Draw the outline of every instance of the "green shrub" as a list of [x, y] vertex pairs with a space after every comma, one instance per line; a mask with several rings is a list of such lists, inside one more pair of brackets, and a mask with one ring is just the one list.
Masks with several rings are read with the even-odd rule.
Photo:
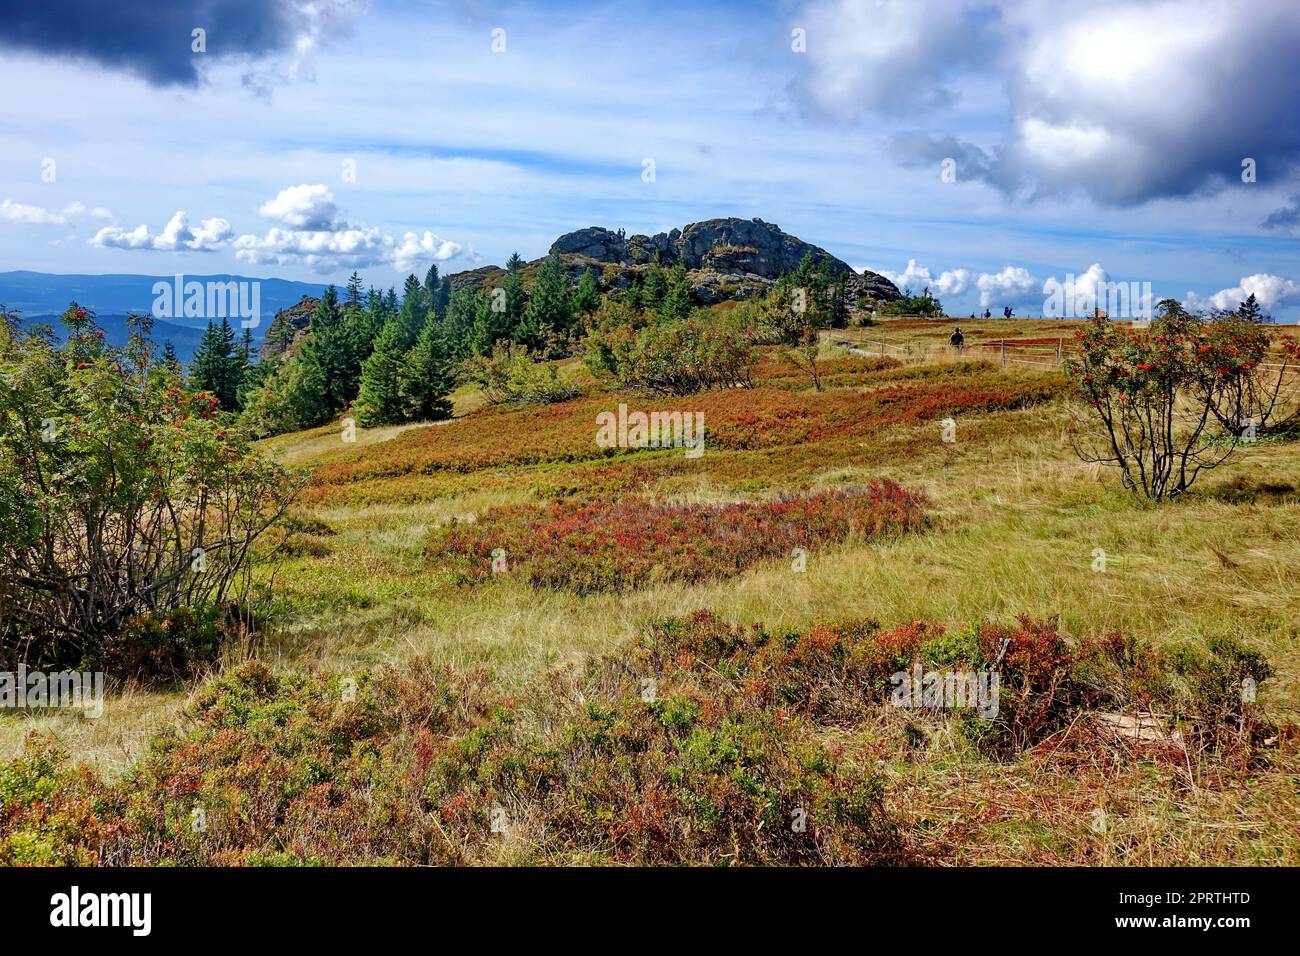
[[749, 386], [756, 357], [740, 318], [727, 312], [716, 310], [695, 313], [686, 319], [674, 320], [650, 317], [613, 304], [597, 316], [599, 323], [585, 341], [585, 361], [595, 375], [627, 388], [673, 395], [689, 395], [706, 389]]
[[[0, 325], [0, 475], [0, 661], [36, 668], [130, 669], [149, 660], [186, 661], [212, 637], [208, 626], [251, 599], [250, 563], [253, 544], [286, 510], [300, 486], [281, 467], [254, 452], [248, 435], [217, 407], [216, 396], [186, 390], [174, 366], [155, 357], [147, 318], [134, 319], [129, 344], [122, 349], [107, 346], [91, 312], [74, 305], [64, 315], [68, 339], [61, 346], [46, 327], [22, 331], [5, 319]], [[194, 634], [193, 621], [203, 633], [193, 644], [187, 636], [171, 654], [156, 643], [169, 635]], [[129, 631], [143, 626], [140, 647]], [[127, 660], [113, 659], [118, 650], [127, 650]]]
[[469, 380], [479, 385], [488, 401], [497, 405], [524, 404], [547, 404], [564, 401], [579, 395], [579, 389], [562, 382], [556, 365], [537, 361], [525, 347], [515, 343], [499, 342], [493, 348], [491, 356], [473, 356], [464, 363], [464, 373]]

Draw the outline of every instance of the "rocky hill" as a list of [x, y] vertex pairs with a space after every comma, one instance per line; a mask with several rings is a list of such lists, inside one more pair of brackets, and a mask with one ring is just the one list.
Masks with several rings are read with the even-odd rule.
[[[778, 277], [795, 269], [805, 254], [811, 253], [815, 262], [828, 261], [831, 273], [848, 275], [847, 284], [852, 300], [891, 301], [899, 297], [899, 290], [887, 278], [872, 272], [859, 273], [827, 251], [788, 234], [775, 225], [757, 219], [721, 218], [690, 224], [684, 228], [649, 236], [641, 234], [630, 236], [595, 225], [560, 236], [551, 246], [548, 254], [561, 256], [569, 266], [575, 282], [588, 269], [595, 269], [603, 291], [625, 289], [656, 255], [665, 268], [680, 264], [687, 268], [697, 300], [704, 304], [745, 299], [764, 294]], [[453, 288], [491, 286], [498, 282], [504, 270], [490, 266], [451, 275]], [[542, 260], [530, 262], [524, 279]]]
[[294, 344], [300, 341], [307, 333], [312, 315], [320, 301], [316, 296], [304, 295], [298, 303], [277, 311], [258, 352], [264, 357], [282, 354]]
[[[805, 254], [811, 253], [816, 264], [826, 260], [833, 275], [845, 274], [851, 302], [862, 305], [899, 299], [899, 290], [885, 277], [872, 272], [859, 273], [824, 249], [805, 242], [760, 219], [719, 218], [654, 235], [626, 235], [596, 225], [564, 234], [553, 242], [548, 254], [563, 258], [575, 285], [587, 269], [595, 270], [602, 291], [625, 290], [656, 256], [665, 268], [682, 264], [687, 270], [696, 300], [705, 305], [763, 295], [778, 277], [797, 268]], [[305, 294], [299, 303], [278, 311], [261, 348], [262, 355], [280, 354], [304, 337], [319, 299]], [[486, 266], [449, 275], [453, 289], [493, 287], [505, 276], [505, 270], [498, 266]], [[523, 267], [524, 282], [527, 287], [544, 258], [538, 258]]]

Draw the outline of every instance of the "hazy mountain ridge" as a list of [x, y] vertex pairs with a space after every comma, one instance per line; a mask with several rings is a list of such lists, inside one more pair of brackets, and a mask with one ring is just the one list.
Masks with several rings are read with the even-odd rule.
[[[0, 304], [29, 318], [60, 315], [73, 300], [103, 316], [151, 312], [155, 298], [153, 285], [158, 282], [174, 283], [175, 275], [111, 274], [55, 274], [20, 270], [0, 273]], [[274, 278], [261, 278], [227, 274], [183, 274], [184, 281], [215, 282], [243, 281], [260, 283], [261, 325], [267, 325], [275, 312], [295, 304], [305, 295], [320, 295], [327, 285]], [[169, 321], [174, 325], [204, 328], [208, 319], [178, 316]]]

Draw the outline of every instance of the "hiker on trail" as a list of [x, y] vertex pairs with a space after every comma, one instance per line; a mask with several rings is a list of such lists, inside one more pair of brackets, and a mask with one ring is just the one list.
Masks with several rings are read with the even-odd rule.
[[949, 339], [950, 346], [961, 352], [964, 345], [964, 335], [960, 327], [956, 327]]
[[991, 310], [987, 308], [984, 310], [983, 317], [986, 321], [991, 318]]

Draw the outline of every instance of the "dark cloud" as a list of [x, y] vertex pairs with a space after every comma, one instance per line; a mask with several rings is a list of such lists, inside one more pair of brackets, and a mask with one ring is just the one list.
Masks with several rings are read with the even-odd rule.
[[1285, 232], [1295, 231], [1300, 224], [1300, 193], [1291, 195], [1288, 205], [1280, 208], [1271, 213], [1262, 224], [1263, 228]]
[[[1269, 188], [1287, 180], [1300, 165], [1300, 125], [1295, 122], [1300, 83], [1294, 57], [1300, 46], [1300, 6], [1293, 0], [1264, 0], [1240, 7], [1211, 0], [1099, 0], [1070, 6], [1055, 0], [1002, 0], [994, 7], [982, 0], [884, 0], [874, 5], [851, 0], [809, 0], [803, 19], [818, 27], [819, 45], [809, 27], [808, 69], [794, 89], [802, 107], [811, 114], [830, 113], [848, 119], [890, 119], [901, 113], [911, 124], [944, 133], [979, 130], [981, 140], [998, 128], [989, 118], [1006, 119], [998, 144], [986, 151], [950, 136], [895, 136], [891, 149], [904, 164], [921, 165], [956, 158], [960, 180], [984, 180], [1003, 191], [1031, 197], [1084, 194], [1103, 207], [1133, 207], [1155, 199], [1192, 197], [1247, 185]], [[1272, 219], [1275, 228], [1293, 225], [1297, 213], [1280, 210]], [[973, 102], [958, 112], [940, 108], [955, 104], [957, 90]], [[1248, 159], [1256, 178], [1241, 175]], [[970, 67], [971, 51], [979, 52], [978, 67]]]
[[[66, 0], [4, 0], [0, 5], [0, 48], [96, 63], [106, 68], [131, 72], [158, 86], [196, 86], [204, 60], [243, 57], [254, 59], [290, 50], [298, 36], [315, 28], [306, 6], [289, 0]], [[198, 27], [206, 31], [206, 55], [192, 52], [192, 31]]]
[[933, 166], [937, 174], [944, 161], [951, 160], [955, 163], [954, 173], [956, 182], [971, 181], [983, 181], [1001, 188], [1009, 188], [1011, 184], [1006, 179], [1006, 168], [1001, 162], [998, 148], [988, 151], [974, 144], [960, 140], [953, 136], [938, 136], [920, 132], [908, 132], [894, 135], [889, 140], [889, 153], [901, 165], [911, 168]]

